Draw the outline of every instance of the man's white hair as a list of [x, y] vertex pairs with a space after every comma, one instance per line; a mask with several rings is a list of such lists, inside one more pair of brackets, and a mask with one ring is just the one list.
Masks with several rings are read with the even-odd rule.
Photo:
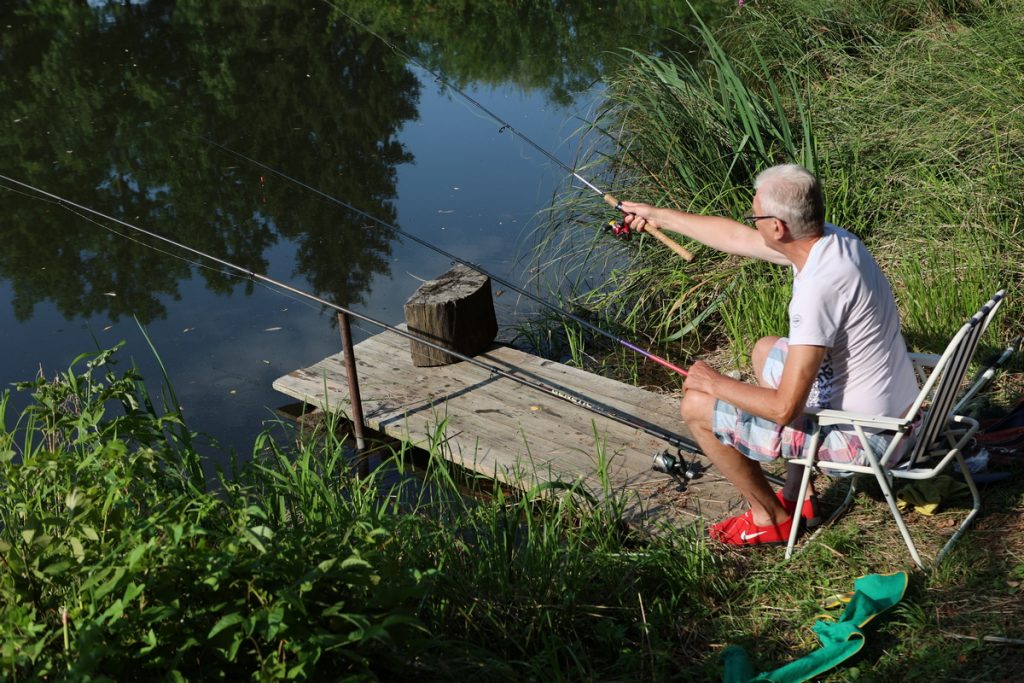
[[824, 207], [820, 185], [817, 179], [802, 166], [795, 164], [785, 164], [769, 168], [761, 172], [755, 180], [754, 187], [758, 194], [762, 214], [774, 216], [785, 222], [793, 238], [798, 239], [820, 235], [824, 226]]

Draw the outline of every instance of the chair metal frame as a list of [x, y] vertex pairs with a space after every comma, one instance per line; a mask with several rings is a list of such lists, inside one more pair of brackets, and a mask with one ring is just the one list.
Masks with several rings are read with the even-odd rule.
[[[981, 508], [980, 493], [964, 462], [961, 449], [968, 444], [979, 427], [978, 421], [958, 413], [991, 377], [984, 376], [978, 379], [958, 401], [960, 388], [979, 341], [1004, 299], [1006, 290], [1000, 290], [958, 330], [941, 355], [911, 354], [917, 376], [923, 384], [918, 396], [905, 416], [874, 416], [827, 409], [810, 415], [814, 423], [807, 457], [789, 460], [804, 467], [798, 500], [805, 499], [813, 470], [835, 475], [872, 474], [879, 486], [914, 562], [922, 569], [926, 568], [899, 509], [892, 488], [894, 479], [921, 480], [934, 478], [955, 460], [959, 465], [961, 473], [973, 497], [972, 508], [957, 530], [936, 555], [933, 564], [938, 565], [975, 519]], [[864, 446], [865, 465], [818, 460], [817, 452], [821, 444], [821, 427], [836, 425], [852, 426]], [[883, 453], [874, 453], [870, 447], [866, 432], [893, 432], [893, 436]], [[801, 520], [795, 516], [785, 558], [791, 558], [799, 534]], [[838, 517], [850, 504], [856, 492], [855, 482], [843, 502], [826, 524]], [[894, 466], [888, 466], [909, 434], [909, 440], [903, 460]]]

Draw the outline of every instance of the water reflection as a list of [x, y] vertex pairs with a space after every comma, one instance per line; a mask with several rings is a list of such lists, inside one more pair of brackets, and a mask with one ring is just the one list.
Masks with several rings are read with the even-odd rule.
[[[415, 116], [420, 86], [399, 55], [348, 20], [350, 15], [455, 82], [514, 83], [523, 88], [542, 88], [553, 100], [564, 101], [599, 76], [603, 59], [622, 37], [685, 21], [676, 3], [528, 3], [476, 2], [457, 11], [417, 2], [402, 10], [377, 0], [318, 5], [298, 2], [183, 4], [167, 0], [110, 3], [5, 1], [0, 6], [0, 22], [5, 27], [0, 62], [0, 138], [4, 172], [259, 272], [267, 269], [266, 251], [281, 235], [298, 242], [297, 268], [319, 295], [345, 305], [359, 301], [374, 273], [386, 272], [391, 235], [385, 230], [363, 228], [363, 222], [201, 142], [204, 136], [240, 150], [393, 224], [396, 166], [411, 161], [395, 133]], [[52, 300], [65, 316], [107, 314], [114, 319], [131, 312], [146, 322], [166, 315], [161, 296], [179, 296], [178, 282], [191, 276], [191, 266], [156, 253], [145, 254], [118, 235], [54, 212], [51, 207], [6, 193], [1, 226], [0, 275], [13, 283], [15, 316], [25, 321], [41, 300]], [[199, 270], [211, 292], [228, 292], [237, 282], [219, 270]]]
[[[387, 221], [394, 221], [395, 166], [410, 159], [395, 138], [399, 127], [415, 116], [419, 83], [393, 51], [314, 9], [276, 4], [254, 7], [231, 3], [191, 8], [156, 1], [138, 5], [97, 7], [60, 3], [7, 3], [1, 21], [8, 25], [0, 68], [0, 143], [3, 172], [258, 272], [267, 270], [266, 250], [283, 236], [299, 243], [296, 272], [306, 276], [318, 294], [342, 304], [357, 302], [373, 274], [386, 269], [391, 235], [385, 230], [362, 231], [356, 218], [304, 195], [256, 168], [243, 166], [201, 138], [218, 139], [341, 197], [357, 197], [360, 208]], [[161, 296], [179, 296], [178, 283], [192, 272], [190, 264], [138, 248], [126, 239], [26, 198], [6, 193], [0, 235], [7, 247], [0, 256], [0, 275], [13, 283], [16, 316], [24, 321], [42, 299], [52, 300], [65, 315], [134, 314], [146, 323], [165, 314]], [[236, 285], [236, 279], [216, 269], [197, 270], [211, 291], [224, 293]]]

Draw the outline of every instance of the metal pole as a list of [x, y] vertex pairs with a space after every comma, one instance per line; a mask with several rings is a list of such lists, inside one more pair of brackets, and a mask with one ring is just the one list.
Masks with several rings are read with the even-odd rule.
[[356, 442], [358, 475], [363, 476], [368, 474], [368, 464], [365, 459], [364, 453], [366, 446], [363, 414], [353, 345], [351, 335], [350, 323], [348, 314], [340, 311], [337, 315], [340, 331], [351, 406], [351, 418]]

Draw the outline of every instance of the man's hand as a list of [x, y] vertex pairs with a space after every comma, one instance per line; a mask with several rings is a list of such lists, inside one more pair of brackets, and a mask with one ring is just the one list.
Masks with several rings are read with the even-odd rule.
[[684, 384], [684, 389], [702, 392], [732, 405], [744, 411], [779, 424], [788, 424], [804, 412], [808, 395], [827, 351], [826, 347], [794, 344], [789, 347], [778, 388], [748, 384], [719, 373], [702, 361], [695, 362], [688, 370], [689, 374]]
[[654, 218], [657, 208], [650, 205], [636, 202], [629, 202], [623, 201], [620, 204], [624, 214], [623, 222], [633, 231], [638, 232], [643, 232], [645, 227], [649, 226], [656, 229], [660, 227]]
[[718, 398], [714, 390], [714, 385], [722, 381], [731, 379], [719, 373], [713, 369], [703, 361], [697, 361], [690, 366], [688, 372], [688, 376], [684, 383], [685, 390], [696, 390]]

